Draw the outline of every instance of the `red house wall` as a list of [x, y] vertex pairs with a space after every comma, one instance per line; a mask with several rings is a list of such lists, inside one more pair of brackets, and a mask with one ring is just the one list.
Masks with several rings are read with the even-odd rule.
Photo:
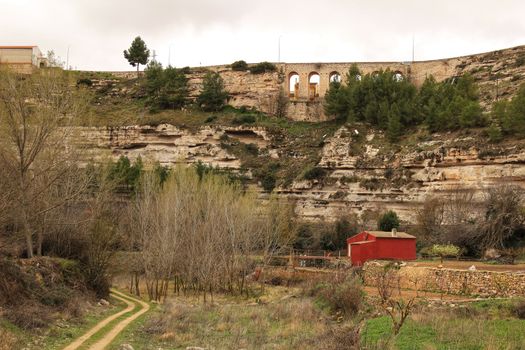
[[[416, 260], [416, 239], [404, 238], [388, 238], [376, 237], [366, 232], [362, 232], [352, 237], [347, 239], [348, 249], [348, 254], [351, 259], [353, 265], [359, 266], [368, 260], [379, 259]], [[350, 244], [352, 243], [361, 242], [366, 241], [371, 243], [359, 244]]]
[[388, 259], [411, 260], [416, 260], [416, 240], [407, 238], [403, 239], [395, 238], [378, 238], [375, 245], [375, 253], [377, 259]]
[[377, 242], [371, 241], [370, 243], [362, 244], [356, 244], [349, 247], [349, 251], [351, 248], [351, 259], [352, 265], [356, 266], [360, 266], [364, 264], [368, 260], [374, 259], [375, 253], [374, 255], [375, 247]]

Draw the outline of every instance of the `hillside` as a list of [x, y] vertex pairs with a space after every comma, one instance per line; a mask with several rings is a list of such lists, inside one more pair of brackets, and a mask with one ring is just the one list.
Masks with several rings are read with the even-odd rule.
[[[303, 122], [291, 115], [286, 119], [269, 116], [264, 112], [270, 112], [267, 102], [279, 89], [278, 73], [253, 74], [248, 72], [236, 72], [225, 66], [209, 68], [220, 73], [231, 96], [229, 103], [235, 107], [216, 113], [206, 113], [194, 110], [168, 110], [152, 113], [145, 107], [142, 99], [144, 91], [133, 75], [121, 73], [79, 73], [82, 78], [90, 80], [94, 97], [89, 117], [81, 121], [80, 142], [88, 147], [92, 159], [101, 160], [109, 156], [115, 159], [123, 155], [133, 160], [140, 157], [166, 165], [201, 162], [238, 173], [249, 183], [268, 190], [274, 187], [277, 192], [297, 202], [296, 212], [302, 219], [331, 221], [353, 212], [372, 225], [378, 213], [388, 209], [394, 209], [406, 223], [414, 223], [416, 210], [426, 197], [462, 188], [475, 189], [475, 198], [481, 199], [483, 189], [492, 184], [505, 182], [525, 186], [524, 141], [517, 137], [507, 137], [500, 143], [488, 143], [486, 128], [474, 128], [430, 134], [423, 126], [412, 129], [397, 142], [389, 142], [383, 131], [362, 123], [350, 124], [335, 121]], [[493, 52], [451, 59], [413, 63], [412, 71], [415, 79], [427, 71], [441, 81], [469, 72], [479, 85], [481, 106], [488, 112], [495, 100], [512, 98], [525, 78], [525, 46]], [[188, 70], [190, 97], [198, 94], [205, 68]], [[305, 103], [311, 105], [322, 106], [322, 99]]]

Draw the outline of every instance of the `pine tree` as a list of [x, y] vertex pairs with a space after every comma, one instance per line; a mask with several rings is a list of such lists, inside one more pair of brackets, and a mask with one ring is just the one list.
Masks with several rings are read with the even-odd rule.
[[390, 112], [387, 129], [387, 134], [391, 142], [397, 141], [403, 132], [403, 126], [401, 122], [401, 115], [399, 109], [395, 103], [391, 107]]
[[203, 88], [200, 94], [197, 99], [197, 103], [200, 108], [205, 111], [219, 111], [224, 107], [228, 94], [224, 89], [224, 82], [222, 78], [218, 73], [214, 72], [210, 72], [205, 75], [203, 82]]
[[139, 68], [140, 64], [144, 65], [147, 64], [149, 58], [150, 52], [145, 43], [138, 35], [133, 41], [129, 49], [124, 51], [124, 56], [133, 67], [137, 66], [137, 78], [139, 75]]

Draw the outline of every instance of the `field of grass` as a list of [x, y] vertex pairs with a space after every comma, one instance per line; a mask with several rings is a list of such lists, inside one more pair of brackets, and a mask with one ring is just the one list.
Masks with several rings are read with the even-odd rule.
[[[26, 331], [19, 328], [5, 320], [0, 319], [0, 350], [23, 348], [29, 350], [54, 350], [59, 349], [65, 346], [94, 326], [103, 319], [125, 308], [125, 304], [118, 300], [111, 298], [111, 306], [107, 307], [97, 306], [93, 306], [89, 308], [85, 316], [75, 319], [66, 321], [64, 320], [57, 322], [44, 331]], [[4, 348], [2, 343], [6, 343]]]
[[502, 300], [504, 301], [489, 301], [477, 302], [470, 305], [461, 306], [454, 309], [425, 309], [415, 312], [403, 327], [397, 337], [393, 338], [391, 332], [391, 320], [385, 316], [368, 319], [361, 339], [363, 347], [372, 347], [378, 344], [388, 344], [387, 348], [403, 350], [424, 350], [428, 349], [451, 350], [502, 349], [523, 349], [525, 345], [525, 320], [516, 319], [510, 311], [514, 301]]

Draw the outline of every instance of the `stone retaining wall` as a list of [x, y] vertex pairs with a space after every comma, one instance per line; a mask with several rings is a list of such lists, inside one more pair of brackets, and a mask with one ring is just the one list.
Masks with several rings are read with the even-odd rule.
[[[398, 269], [399, 282], [399, 286], [404, 289], [408, 289], [458, 295], [464, 295], [486, 297], [504, 297], [525, 296], [525, 273], [511, 272], [477, 271], [425, 267], [405, 266]], [[378, 277], [384, 269], [384, 263], [374, 262], [367, 262], [364, 267], [363, 277], [366, 285], [371, 286], [376, 286]]]

